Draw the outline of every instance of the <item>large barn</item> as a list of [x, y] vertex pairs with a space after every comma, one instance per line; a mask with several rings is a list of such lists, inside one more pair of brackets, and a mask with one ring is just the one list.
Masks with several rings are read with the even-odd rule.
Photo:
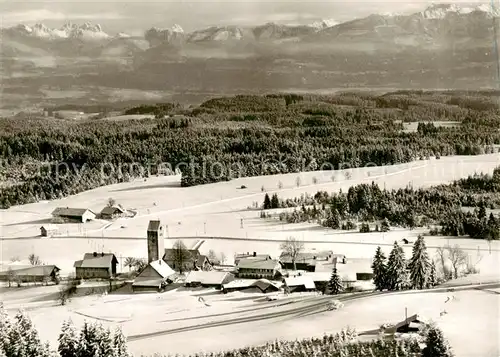
[[261, 259], [253, 258], [247, 258], [241, 259], [238, 263], [237, 267], [238, 271], [238, 277], [243, 278], [254, 278], [258, 279], [262, 278], [271, 279], [275, 279], [281, 277], [281, 266], [278, 260], [271, 259], [267, 256]]
[[94, 220], [96, 217], [95, 213], [89, 209], [81, 208], [57, 207], [52, 213], [53, 218], [62, 220], [66, 222], [83, 223], [88, 222], [86, 221]]
[[28, 283], [29, 282], [52, 283], [59, 284], [59, 276], [60, 268], [54, 265], [10, 265], [8, 266], [3, 266], [0, 272], [0, 281]]
[[92, 253], [85, 253], [83, 260], [76, 261], [74, 264], [77, 279], [109, 279], [115, 276], [117, 271], [117, 267], [118, 261], [115, 255], [111, 253], [99, 253], [96, 252]]

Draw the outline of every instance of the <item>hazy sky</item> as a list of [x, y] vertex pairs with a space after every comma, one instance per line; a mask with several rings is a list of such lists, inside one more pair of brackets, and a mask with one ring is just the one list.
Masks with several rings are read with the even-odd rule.
[[[110, 32], [117, 31], [140, 32], [152, 26], [169, 27], [177, 23], [186, 30], [220, 24], [254, 25], [272, 21], [282, 23], [306, 23], [321, 19], [332, 19], [338, 21], [343, 21], [376, 13], [409, 13], [419, 11], [436, 1], [425, 0], [411, 1], [396, 0], [382, 1], [369, 0], [319, 1], [297, 0], [255, 0], [251, 1], [237, 0], [213, 0], [209, 1], [195, 0], [186, 1], [178, 0], [144, 0], [138, 1], [108, 0], [104, 1], [92, 0], [40, 0], [36, 1], [16, 0], [0, 0], [1, 26], [9, 26], [20, 23], [33, 24], [40, 21], [50, 26], [59, 26], [68, 21], [79, 23], [89, 21], [100, 24]], [[485, 0], [479, 1], [471, 0], [466, 3], [485, 3]], [[450, 1], [438, 1], [441, 3]]]

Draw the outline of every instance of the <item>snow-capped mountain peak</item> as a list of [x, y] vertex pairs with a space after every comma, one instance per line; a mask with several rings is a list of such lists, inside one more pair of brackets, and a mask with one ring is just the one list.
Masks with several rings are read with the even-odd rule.
[[499, 9], [487, 4], [474, 5], [468, 6], [460, 6], [456, 4], [434, 4], [425, 9], [422, 13], [423, 17], [429, 19], [443, 19], [447, 16], [451, 14], [463, 15], [472, 13], [477, 12], [484, 13], [489, 16], [499, 16]]
[[172, 31], [178, 33], [184, 33], [184, 32], [183, 28], [179, 25], [178, 24], [174, 24], [171, 28]]
[[327, 28], [332, 27], [338, 24], [338, 22], [332, 19], [325, 19], [318, 21], [314, 22], [308, 26], [315, 28], [319, 31]]
[[64, 24], [61, 28], [57, 29], [48, 27], [42, 23], [37, 23], [32, 26], [24, 25], [19, 25], [10, 29], [11, 32], [22, 36], [26, 36], [48, 40], [76, 38], [87, 40], [100, 39], [105, 39], [111, 37], [106, 33], [104, 32], [99, 24], [93, 25], [90, 23], [85, 23], [80, 25], [69, 23]]

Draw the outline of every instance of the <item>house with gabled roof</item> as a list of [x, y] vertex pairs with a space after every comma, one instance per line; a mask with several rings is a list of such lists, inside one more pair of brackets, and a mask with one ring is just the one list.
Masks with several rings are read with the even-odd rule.
[[100, 214], [100, 218], [108, 220], [114, 219], [116, 218], [125, 216], [127, 211], [120, 206], [106, 206], [101, 210]]
[[96, 219], [96, 215], [93, 211], [89, 210], [91, 209], [81, 208], [57, 207], [52, 213], [53, 219], [60, 219], [66, 222], [84, 223], [88, 221]]
[[44, 225], [40, 227], [41, 236], [44, 237], [50, 237], [59, 233], [58, 226], [54, 224], [44, 224]]
[[185, 281], [185, 285], [189, 287], [195, 287], [199, 286], [206, 287], [213, 287], [217, 289], [221, 289], [223, 284], [229, 283], [234, 280], [234, 275], [229, 272], [217, 271], [204, 271], [200, 270], [198, 271], [191, 271], [187, 276]]
[[243, 278], [251, 278], [258, 279], [262, 278], [271, 279], [275, 279], [281, 277], [282, 273], [281, 266], [278, 260], [271, 259], [267, 256], [259, 259], [255, 257], [245, 258], [240, 260], [237, 265], [238, 273], [238, 277]]
[[57, 284], [59, 283], [59, 276], [60, 268], [54, 265], [19, 265], [11, 264], [13, 265], [2, 266], [0, 273], [0, 281], [6, 281], [10, 282], [15, 281], [26, 283], [27, 282], [42, 282], [47, 284], [50, 282]]
[[163, 260], [176, 271], [181, 270], [184, 272], [194, 270], [213, 270], [213, 264], [207, 256], [200, 253], [198, 249], [186, 249], [186, 254], [187, 256], [184, 262], [182, 267], [177, 266], [180, 264], [176, 258], [176, 250], [172, 248], [166, 248], [164, 251]]
[[76, 279], [109, 279], [115, 276], [117, 271], [117, 267], [118, 261], [115, 255], [111, 253], [99, 253], [95, 252], [93, 253], [85, 253], [83, 260], [75, 261], [74, 266], [76, 274]]
[[316, 286], [314, 281], [312, 277], [308, 276], [296, 276], [294, 277], [289, 277], [284, 279], [284, 284], [288, 291], [289, 292], [293, 292], [312, 291], [316, 290]]
[[167, 263], [160, 259], [161, 260], [152, 261], [144, 268], [134, 280], [132, 286], [132, 291], [137, 292], [153, 291], [158, 292], [162, 291], [168, 284], [173, 282], [173, 278], [176, 273]]

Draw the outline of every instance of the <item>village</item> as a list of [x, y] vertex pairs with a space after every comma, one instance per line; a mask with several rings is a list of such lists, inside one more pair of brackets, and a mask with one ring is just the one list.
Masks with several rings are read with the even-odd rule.
[[[170, 290], [183, 284], [187, 287], [214, 288], [224, 293], [249, 289], [257, 289], [263, 293], [284, 291], [288, 293], [312, 291], [325, 292], [332, 270], [337, 268], [337, 264], [347, 264], [347, 256], [329, 251], [305, 251], [303, 242], [290, 238], [280, 246], [283, 250], [279, 257], [272, 257], [264, 252], [254, 252], [238, 253], [234, 255], [234, 264], [225, 264], [226, 257], [222, 254], [219, 258], [211, 249], [206, 255], [199, 252], [205, 240], [200, 240], [188, 249], [180, 239], [170, 243], [173, 247], [165, 248], [166, 226], [157, 220], [151, 220], [148, 225], [145, 239], [147, 243], [147, 261], [130, 257], [126, 258], [120, 274], [117, 268], [119, 264], [117, 256], [112, 252], [85, 252], [82, 259], [74, 262], [74, 271], [63, 277], [64, 280], [111, 281], [110, 289], [117, 286], [129, 288], [131, 292], [162, 292]], [[29, 265], [11, 264], [0, 270], [0, 280], [20, 286], [24, 284], [61, 284], [60, 268], [55, 265], [43, 264], [33, 256]], [[127, 211], [120, 206], [107, 205], [98, 215], [88, 209], [58, 207], [52, 212], [53, 222], [81, 223], [92, 221], [97, 217], [110, 220], [127, 216]], [[353, 290], [358, 281], [363, 282], [366, 289], [374, 287], [369, 283], [373, 274], [367, 270], [358, 272], [354, 280], [344, 280], [345, 288]], [[56, 237], [59, 231], [57, 223], [50, 223], [40, 227], [41, 237]], [[358, 284], [356, 288], [361, 289], [363, 284]]]

